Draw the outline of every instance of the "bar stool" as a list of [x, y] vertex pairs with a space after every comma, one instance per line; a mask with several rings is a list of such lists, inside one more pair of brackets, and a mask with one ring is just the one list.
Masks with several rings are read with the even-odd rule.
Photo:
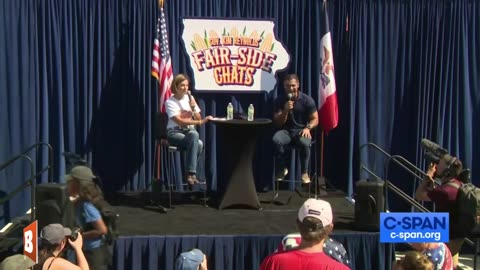
[[[310, 163], [309, 165], [309, 169], [306, 170], [309, 172], [310, 180], [312, 180], [308, 183], [304, 183], [301, 179], [284, 179], [280, 181], [276, 180], [276, 175], [274, 175], [274, 195], [273, 199], [274, 201], [278, 198], [279, 194], [280, 183], [285, 182], [291, 182], [295, 183], [295, 191], [303, 197], [302, 192], [299, 191], [296, 185], [298, 182], [302, 185], [308, 185], [308, 197], [316, 196], [316, 193], [318, 189], [317, 182], [316, 164], [317, 160], [316, 155], [316, 151], [314, 151], [314, 164], [315, 162], [313, 173], [310, 169]], [[292, 143], [291, 144], [284, 146], [286, 151], [291, 154], [291, 150], [298, 150], [298, 146]], [[310, 143], [310, 148], [317, 142], [313, 139]], [[311, 190], [312, 182], [314, 185], [314, 191], [312, 194]], [[276, 167], [275, 156], [274, 159], [274, 171], [276, 171]], [[295, 172], [289, 172], [290, 175], [295, 175]], [[294, 154], [297, 155], [297, 153]]]
[[[155, 126], [156, 149], [160, 146], [161, 154], [161, 159], [162, 163], [166, 161], [166, 166], [164, 166], [165, 170], [162, 170], [163, 177], [159, 177], [164, 180], [164, 184], [168, 190], [169, 203], [168, 207], [173, 209], [173, 192], [178, 190], [180, 187], [191, 186], [183, 181], [182, 180], [182, 184], [176, 184], [176, 180], [178, 177], [175, 172], [175, 159], [176, 153], [179, 153], [183, 159], [185, 152], [178, 147], [169, 144], [167, 140], [167, 133], [168, 115], [162, 112], [156, 113]], [[202, 182], [195, 185], [202, 186], [204, 188], [200, 190], [203, 194], [202, 200], [205, 207], [207, 207], [207, 198], [206, 194], [207, 190], [207, 186], [206, 182]]]

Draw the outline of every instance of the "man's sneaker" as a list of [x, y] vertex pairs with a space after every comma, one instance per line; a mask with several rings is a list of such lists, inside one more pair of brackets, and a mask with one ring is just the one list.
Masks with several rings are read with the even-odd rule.
[[303, 173], [301, 177], [302, 183], [307, 184], [311, 182], [310, 178], [308, 174], [309, 173]]
[[288, 169], [284, 168], [283, 171], [277, 172], [276, 177], [275, 176], [276, 181], [282, 181], [288, 173]]

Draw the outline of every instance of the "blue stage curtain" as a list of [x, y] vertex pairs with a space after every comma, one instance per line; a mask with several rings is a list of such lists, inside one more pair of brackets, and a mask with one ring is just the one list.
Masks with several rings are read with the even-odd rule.
[[[476, 147], [473, 138], [480, 136], [479, 120], [480, 104], [480, 57], [476, 50], [479, 43], [480, 5], [478, 1], [352, 1], [336, 1], [336, 9], [348, 9], [348, 32], [337, 27], [333, 36], [349, 39], [347, 48], [342, 47], [343, 42], [334, 46], [348, 55], [350, 65], [348, 70], [349, 76], [347, 91], [338, 90], [340, 105], [340, 127], [330, 134], [333, 141], [329, 146], [338, 149], [340, 158], [331, 162], [348, 167], [338, 173], [348, 173], [349, 193], [353, 191], [352, 186], [357, 179], [360, 161], [382, 177], [388, 174], [393, 182], [404, 190], [413, 192], [415, 184], [411, 176], [407, 176], [394, 166], [385, 170], [385, 157], [372, 150], [359, 152], [359, 147], [368, 142], [373, 142], [393, 154], [401, 155], [421, 167], [425, 166], [420, 142], [422, 138], [427, 138], [439, 144], [461, 159], [466, 167], [471, 168], [480, 161], [480, 148]], [[478, 172], [473, 170], [472, 178], [477, 185]], [[334, 25], [341, 26], [339, 20]], [[364, 172], [362, 178], [368, 177]]]
[[[156, 0], [113, 1], [76, 0], [72, 1], [52, 0], [48, 1], [4, 0], [0, 10], [0, 128], [0, 164], [40, 140], [52, 144], [55, 150], [55, 181], [61, 181], [66, 169], [61, 153], [66, 151], [79, 153], [92, 162], [96, 172], [103, 178], [107, 191], [127, 190], [132, 191], [147, 189], [152, 179], [154, 147], [153, 122], [157, 98], [157, 84], [150, 74], [152, 43], [158, 11]], [[480, 150], [473, 145], [473, 138], [479, 136], [478, 118], [480, 105], [479, 74], [480, 59], [476, 51], [480, 21], [480, 3], [470, 0], [432, 0], [412, 1], [349, 0], [329, 2], [340, 113], [339, 127], [329, 133], [325, 141], [325, 175], [339, 188], [353, 194], [353, 184], [359, 177], [359, 161], [367, 162], [370, 167], [383, 168], [383, 162], [369, 153], [358, 153], [359, 146], [371, 140], [390, 151], [405, 156], [417, 164], [421, 163], [420, 138], [427, 137], [436, 141], [455, 154], [469, 167], [479, 162]], [[181, 19], [186, 16], [257, 18], [272, 18], [276, 25], [277, 38], [283, 42], [291, 54], [291, 65], [279, 78], [288, 72], [299, 74], [303, 91], [317, 99], [320, 15], [323, 1], [273, 0], [202, 0], [167, 1], [165, 6], [174, 72], [191, 73], [180, 41]], [[254, 104], [258, 117], [271, 117], [271, 101], [277, 96], [279, 90], [258, 94], [206, 94], [193, 91], [204, 114], [223, 116], [228, 102], [232, 101], [237, 110], [244, 111], [250, 103]], [[206, 144], [205, 161], [200, 168], [211, 189], [215, 190], [219, 181], [215, 169], [222, 164], [216, 154], [218, 146], [214, 125], [205, 125], [199, 131]], [[259, 189], [270, 187], [272, 182], [271, 130], [260, 139], [255, 166]], [[17, 165], [0, 173], [0, 188], [4, 194], [11, 191], [26, 177], [29, 167], [20, 161]], [[3, 208], [4, 221], [24, 213], [30, 204], [29, 194], [25, 191]], [[38, 169], [46, 165], [47, 150], [34, 157]], [[479, 178], [474, 169], [473, 179]], [[37, 182], [47, 181], [45, 176]]]
[[[248, 269], [254, 270], [258, 269], [263, 259], [275, 251], [283, 236], [274, 235], [252, 236], [227, 236], [143, 236], [121, 237], [115, 241], [113, 253], [114, 257], [114, 269], [120, 270], [129, 269], [141, 269], [145, 270], [164, 269], [174, 269], [175, 258], [182, 252], [194, 248], [198, 248], [206, 254], [209, 269], [220, 269], [225, 270]], [[331, 237], [343, 243], [352, 261], [352, 270], [358, 269], [360, 270], [367, 269], [376, 270], [391, 269], [391, 263], [394, 259], [393, 244], [379, 244], [379, 235], [372, 233], [335, 233]]]

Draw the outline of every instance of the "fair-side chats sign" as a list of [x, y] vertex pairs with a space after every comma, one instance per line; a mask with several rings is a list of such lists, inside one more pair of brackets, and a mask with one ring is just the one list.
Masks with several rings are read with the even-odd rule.
[[275, 72], [287, 68], [290, 58], [286, 50], [281, 43], [275, 38], [273, 21], [261, 20], [231, 20], [209, 19], [183, 19], [184, 27], [182, 37], [194, 76], [196, 90], [221, 91], [272, 91], [277, 83], [275, 76]]

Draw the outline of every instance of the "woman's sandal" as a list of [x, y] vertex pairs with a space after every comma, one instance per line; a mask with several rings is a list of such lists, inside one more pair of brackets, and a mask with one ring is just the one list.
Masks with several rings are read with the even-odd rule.
[[190, 185], [193, 185], [198, 183], [198, 180], [197, 180], [195, 175], [188, 175], [187, 179], [187, 183]]

